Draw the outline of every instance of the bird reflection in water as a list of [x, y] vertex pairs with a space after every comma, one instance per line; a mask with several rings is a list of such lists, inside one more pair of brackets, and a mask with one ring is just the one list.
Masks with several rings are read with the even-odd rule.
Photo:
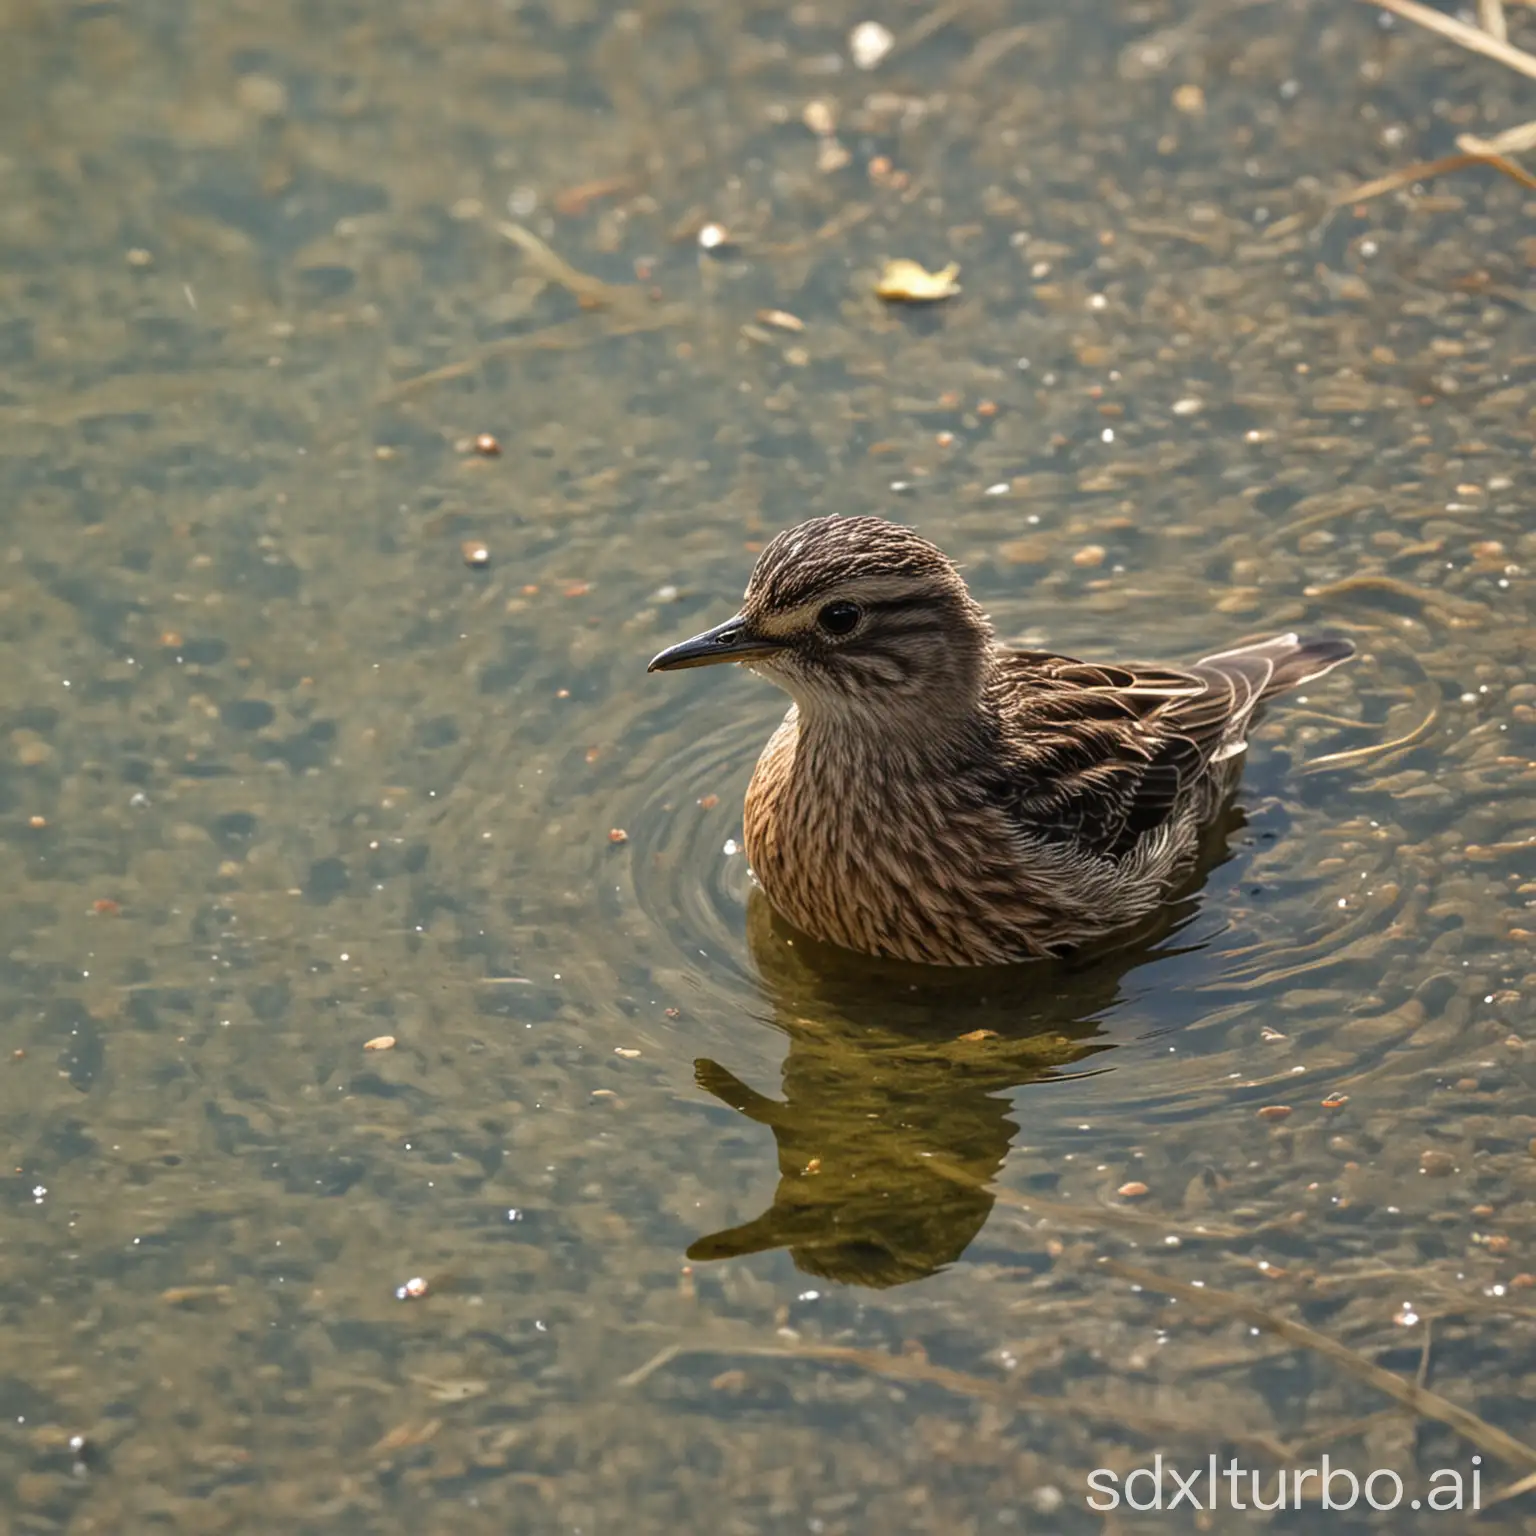
[[[780, 1099], [758, 1092], [714, 1060], [695, 1061], [696, 1082], [713, 1097], [774, 1133], [781, 1178], [771, 1207], [752, 1221], [700, 1238], [687, 1251], [693, 1261], [724, 1260], [786, 1247], [799, 1270], [826, 1279], [883, 1289], [925, 1278], [958, 1259], [981, 1230], [994, 1206], [993, 1184], [1018, 1129], [1010, 1092], [1109, 1069], [1103, 1055], [1115, 1047], [1102, 1028], [1128, 974], [1147, 961], [1176, 954], [1167, 941], [1195, 912], [1193, 894], [1165, 909], [1153, 927], [1112, 952], [996, 969], [947, 969], [882, 962], [819, 943], [790, 928], [754, 889], [746, 913], [749, 946], [778, 1025], [789, 1038]], [[1217, 860], [1242, 817], [1236, 810], [1214, 839]]]

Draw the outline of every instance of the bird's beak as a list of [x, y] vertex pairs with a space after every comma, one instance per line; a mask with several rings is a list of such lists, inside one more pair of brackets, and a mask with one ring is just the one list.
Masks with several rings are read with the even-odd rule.
[[780, 643], [753, 633], [747, 621], [739, 614], [718, 625], [661, 652], [649, 662], [648, 672], [678, 670], [721, 663], [745, 661], [765, 655], [780, 648]]

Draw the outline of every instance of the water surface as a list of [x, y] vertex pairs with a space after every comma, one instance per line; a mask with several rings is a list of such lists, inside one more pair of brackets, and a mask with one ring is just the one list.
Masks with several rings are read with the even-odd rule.
[[[0, 1508], [12, 1531], [1157, 1531], [1184, 1514], [1091, 1514], [1086, 1476], [1152, 1461], [1395, 1469], [1411, 1495], [1480, 1454], [1484, 1497], [1536, 1467], [1530, 1406], [1536, 726], [1528, 502], [1533, 373], [1528, 193], [1486, 169], [1330, 211], [1330, 194], [1528, 117], [1518, 75], [1334, 3], [896, 5], [893, 53], [870, 74], [846, 63], [853, 6], [506, 4], [12, 4], [0, 136], [0, 546], [3, 1120], [10, 1169], [0, 1210]], [[1360, 659], [1273, 713], [1255, 739], [1228, 852], [1169, 935], [1095, 963], [920, 986], [788, 942], [750, 895], [740, 844], [740, 794], [784, 700], [739, 673], [645, 677], [650, 654], [732, 610], [757, 549], [779, 526], [832, 510], [903, 517], [957, 556], [1003, 634], [1089, 656], [1191, 656], [1295, 624], [1351, 634]], [[962, 264], [960, 298], [923, 312], [882, 309], [870, 288], [887, 256]], [[1475, 1412], [1470, 1430], [1395, 1409], [1367, 1362]], [[1265, 1329], [1268, 1315], [1305, 1324], [1354, 1355]], [[1520, 1499], [1482, 1517], [1492, 1531], [1532, 1528]], [[1451, 1528], [1427, 1512], [1379, 1517], [1394, 1530]], [[1311, 1530], [1315, 1505], [1272, 1521]]]

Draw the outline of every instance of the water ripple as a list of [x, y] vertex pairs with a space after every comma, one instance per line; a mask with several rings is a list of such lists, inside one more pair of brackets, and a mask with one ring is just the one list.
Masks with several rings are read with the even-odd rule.
[[[653, 944], [652, 963], [680, 967], [719, 1002], [763, 1012], [745, 940], [746, 906], [752, 883], [742, 843], [742, 799], [747, 781], [772, 724], [759, 709], [737, 709], [724, 724], [704, 725], [719, 717], [712, 689], [703, 689], [668, 710], [668, 723], [638, 748], [632, 779], [618, 805], [630, 841], [634, 901], [648, 922]], [[664, 940], [665, 956], [653, 953]]]

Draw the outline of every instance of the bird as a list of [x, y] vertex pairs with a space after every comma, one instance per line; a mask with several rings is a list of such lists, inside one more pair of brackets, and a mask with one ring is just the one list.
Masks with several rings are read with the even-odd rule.
[[878, 517], [831, 515], [780, 531], [760, 552], [736, 615], [654, 656], [651, 673], [737, 662], [783, 689], [793, 702], [757, 761], [745, 798], [743, 843], [752, 874], [771, 906], [796, 930], [834, 946], [885, 959], [948, 967], [1006, 965], [1072, 953], [1129, 931], [1159, 909], [1196, 870], [1204, 835], [1231, 801], [1259, 706], [1349, 660], [1356, 648], [1345, 638], [1283, 634], [1213, 654], [1186, 665], [1093, 663], [1049, 651], [1004, 648], [953, 561], [915, 530]]

